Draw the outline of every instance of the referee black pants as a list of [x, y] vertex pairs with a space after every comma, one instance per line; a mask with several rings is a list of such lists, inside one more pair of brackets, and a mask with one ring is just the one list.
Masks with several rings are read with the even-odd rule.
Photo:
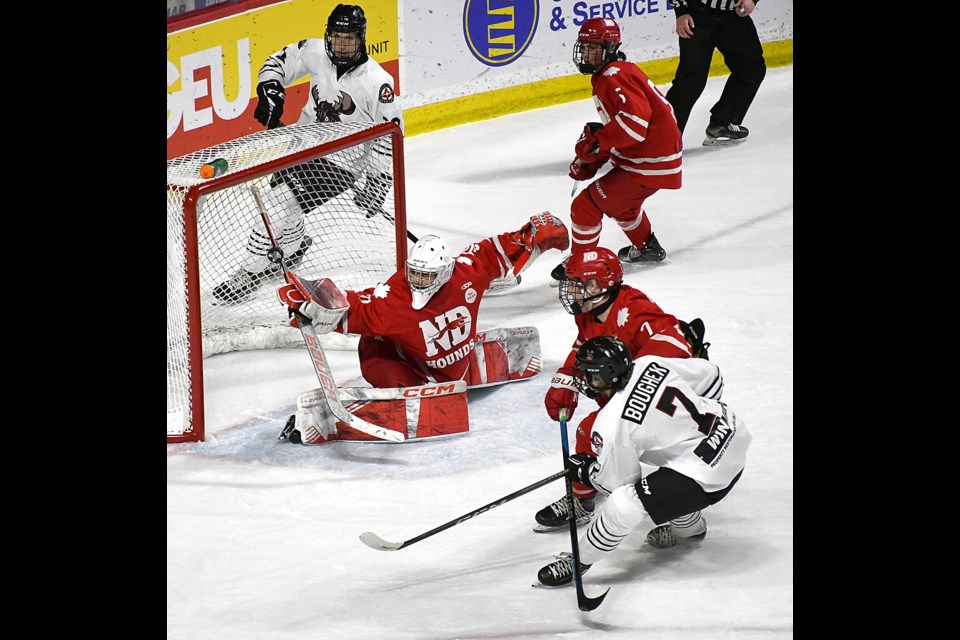
[[714, 49], [720, 52], [730, 72], [720, 98], [711, 109], [710, 125], [741, 124], [765, 76], [766, 68], [761, 42], [752, 19], [738, 17], [731, 12], [701, 11], [691, 10], [695, 25], [692, 38], [679, 38], [679, 64], [671, 86], [666, 95], [674, 110], [680, 130], [683, 131], [693, 107], [705, 88]]

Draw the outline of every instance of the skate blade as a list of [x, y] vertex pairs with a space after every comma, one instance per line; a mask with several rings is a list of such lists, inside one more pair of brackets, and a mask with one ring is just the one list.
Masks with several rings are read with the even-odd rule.
[[711, 147], [725, 147], [738, 145], [746, 141], [746, 138], [736, 139], [715, 139], [707, 138], [702, 142], [702, 146]]

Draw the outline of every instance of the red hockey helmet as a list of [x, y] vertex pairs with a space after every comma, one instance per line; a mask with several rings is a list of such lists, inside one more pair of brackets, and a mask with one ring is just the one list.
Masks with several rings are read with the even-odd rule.
[[585, 303], [597, 300], [623, 283], [623, 270], [622, 263], [614, 252], [604, 247], [598, 247], [580, 254], [571, 255], [566, 262], [564, 269], [565, 278], [560, 284], [560, 299], [565, 311], [576, 316], [586, 310], [594, 310], [596, 305], [591, 305], [591, 309], [584, 309]]
[[[593, 74], [606, 64], [618, 59], [618, 52], [621, 42], [620, 28], [615, 21], [609, 18], [592, 18], [585, 21], [579, 31], [577, 40], [573, 48], [573, 60], [582, 74]], [[597, 57], [598, 45], [603, 57]]]

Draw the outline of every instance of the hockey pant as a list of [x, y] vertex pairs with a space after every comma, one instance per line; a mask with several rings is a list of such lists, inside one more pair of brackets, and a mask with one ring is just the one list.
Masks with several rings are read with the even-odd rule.
[[[422, 363], [409, 360], [393, 340], [380, 336], [361, 336], [358, 346], [358, 352], [362, 376], [375, 388], [390, 388], [416, 386], [438, 382], [449, 382], [448, 376], [442, 376], [440, 380], [435, 379], [435, 373], [431, 371]], [[466, 357], [462, 361], [464, 372], [466, 369]]]
[[701, 510], [714, 504], [726, 496], [742, 475], [742, 469], [726, 488], [716, 492], [707, 493], [693, 480], [669, 468], [660, 468], [638, 482], [621, 486], [612, 492], [580, 541], [580, 562], [592, 565], [617, 547], [621, 541], [648, 517], [657, 525], [663, 524]]
[[641, 185], [637, 176], [618, 167], [614, 167], [609, 171], [580, 192], [571, 205], [571, 249], [574, 254], [580, 254], [598, 246], [604, 215], [614, 219], [634, 246], [644, 247], [651, 234], [651, 225], [642, 203], [660, 189]]

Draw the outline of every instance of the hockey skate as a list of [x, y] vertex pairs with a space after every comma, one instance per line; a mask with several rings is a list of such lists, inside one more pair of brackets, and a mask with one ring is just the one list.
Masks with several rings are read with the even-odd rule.
[[[538, 573], [538, 579], [540, 583], [546, 586], [553, 587], [562, 586], [570, 583], [573, 578], [573, 561], [572, 554], [568, 552], [563, 552], [555, 556], [557, 560], [541, 568]], [[584, 574], [592, 565], [579, 563], [580, 575]]]
[[567, 255], [551, 272], [551, 276], [550, 287], [557, 287], [565, 278], [565, 267], [571, 255]]
[[[280, 265], [272, 264], [266, 269], [258, 273], [254, 273], [241, 268], [228, 280], [214, 288], [213, 295], [220, 305], [235, 305], [246, 301], [267, 281], [283, 275]], [[288, 269], [296, 267], [300, 265], [306, 252], [313, 243], [311, 236], [304, 236], [299, 249], [291, 253], [289, 257], [283, 259]]]
[[624, 263], [654, 263], [663, 261], [666, 257], [666, 252], [659, 243], [654, 234], [651, 234], [645, 246], [639, 249], [632, 244], [622, 248], [618, 252], [618, 258]]
[[[566, 496], [554, 502], [536, 513], [535, 518], [538, 524], [533, 530], [538, 533], [549, 532], [568, 528], [570, 517]], [[594, 511], [595, 501], [594, 497], [582, 499], [573, 497], [574, 509], [576, 513], [578, 526], [587, 525], [590, 521]]]
[[679, 544], [693, 544], [703, 540], [706, 535], [706, 525], [704, 520], [704, 529], [701, 533], [687, 537], [681, 537], [677, 534], [677, 530], [669, 523], [653, 528], [647, 535], [646, 539], [648, 544], [653, 547], [659, 549], [663, 549], [675, 547]]
[[702, 144], [704, 146], [732, 146], [743, 142], [749, 134], [749, 130], [745, 127], [735, 124], [727, 125], [711, 125], [706, 128], [706, 136]]
[[296, 444], [300, 444], [302, 441], [300, 433], [296, 428], [296, 415], [291, 415], [285, 424], [281, 432], [278, 436], [278, 440], [288, 440], [292, 443]]

